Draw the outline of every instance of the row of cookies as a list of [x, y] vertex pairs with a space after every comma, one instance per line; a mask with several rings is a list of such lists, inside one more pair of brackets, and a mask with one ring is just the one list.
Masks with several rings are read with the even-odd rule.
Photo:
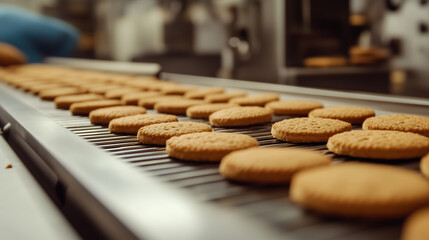
[[[311, 159], [307, 162], [304, 160], [298, 160], [294, 163], [293, 159], [300, 159], [296, 156], [306, 155], [308, 154], [301, 151], [295, 154], [287, 152], [289, 149], [275, 149], [251, 148], [248, 150], [244, 150], [232, 153], [223, 158], [220, 169], [220, 172], [227, 178], [240, 181], [259, 182], [270, 181], [267, 179], [276, 179], [278, 182], [278, 175], [287, 179], [279, 181], [289, 181], [296, 172], [307, 168], [321, 165], [325, 165], [330, 162], [326, 156], [320, 155], [318, 157], [312, 156], [307, 158]], [[235, 146], [234, 142], [247, 143], [239, 147], [226, 150], [227, 151], [237, 150], [241, 148], [255, 147], [255, 140], [249, 137], [245, 139], [241, 136], [240, 137], [236, 135], [232, 136], [223, 135], [215, 132], [211, 132], [208, 125], [204, 126], [200, 126], [203, 132], [185, 135], [179, 137], [171, 138], [171, 140], [166, 141], [167, 145], [167, 151], [170, 156], [180, 159], [189, 160], [199, 160], [212, 161], [212, 159], [201, 159], [201, 156], [214, 155], [213, 159], [218, 159], [215, 161], [219, 161], [220, 157], [213, 153], [207, 152], [207, 146], [204, 147], [201, 143], [216, 143], [217, 149], [222, 149], [228, 146]], [[344, 215], [349, 216], [355, 216], [353, 212], [341, 205], [341, 202], [331, 202], [315, 204], [318, 206], [313, 206], [315, 201], [320, 202], [320, 196], [313, 199], [311, 197], [317, 190], [310, 188], [307, 190], [302, 190], [307, 188], [305, 184], [299, 182], [314, 181], [315, 186], [320, 179], [318, 180], [314, 180], [292, 181], [291, 190], [291, 198], [306, 207], [330, 214]], [[412, 201], [406, 201], [394, 206], [391, 208], [385, 208], [382, 210], [392, 215], [383, 215], [383, 212], [377, 211], [365, 211], [366, 208], [362, 208], [362, 206], [355, 206], [351, 203], [348, 203], [350, 208], [361, 214], [360, 217], [390, 217], [407, 214], [411, 211], [420, 206], [422, 199], [426, 198], [424, 188], [421, 188], [422, 184], [417, 184], [417, 189], [423, 193], [417, 199], [411, 197]], [[355, 169], [350, 171], [359, 172], [357, 169], [360, 168], [364, 169], [369, 167], [370, 169], [379, 168], [376, 172], [386, 174], [385, 171], [389, 171], [391, 170], [379, 169], [385, 166], [361, 166], [367, 164], [357, 164], [360, 166], [344, 167], [343, 169], [334, 171], [342, 172], [346, 171], [345, 169], [350, 168]], [[368, 178], [360, 179], [352, 174], [347, 174], [344, 179], [338, 178], [334, 182], [340, 181], [339, 182], [347, 183], [349, 177], [358, 178], [353, 181], [359, 182], [359, 180], [365, 180], [368, 184]], [[393, 208], [399, 208], [404, 207], [400, 204], [412, 206], [408, 208], [408, 210], [397, 213], [392, 213]], [[324, 194], [327, 194], [327, 198], [332, 197], [338, 197], [334, 194], [333, 196], [329, 196], [329, 191], [334, 192], [335, 184], [329, 184], [332, 188], [325, 189]], [[375, 201], [376, 204], [385, 205], [389, 203], [392, 199], [388, 199], [387, 202], [378, 201], [376, 195], [373, 200], [369, 199], [366, 201]], [[278, 156], [279, 162], [274, 164], [267, 163], [267, 159], [276, 159], [274, 156], [278, 150]], [[346, 141], [342, 140], [340, 142], [352, 141], [357, 138], [361, 140], [369, 136], [353, 136]], [[313, 115], [312, 119], [302, 118], [306, 121], [313, 120], [317, 120], [315, 125], [320, 124], [320, 116], [314, 117]], [[414, 125], [416, 125], [423, 129], [423, 132], [428, 130], [424, 130], [424, 124], [420, 121]], [[376, 179], [382, 177], [376, 174], [370, 185], [374, 188], [374, 183]], [[395, 187], [390, 194], [394, 195], [398, 192], [400, 188]], [[365, 192], [360, 192], [359, 191], [349, 194], [359, 194], [364, 195]], [[258, 180], [248, 180], [252, 178], [252, 170], [254, 175]], [[255, 163], [247, 159], [253, 159], [249, 156], [255, 156]], [[336, 118], [336, 117], [331, 114], [324, 118]], [[383, 137], [378, 141], [383, 141], [391, 136]], [[243, 124], [254, 124], [246, 120], [245, 119]], [[154, 128], [152, 132], [159, 133], [159, 129]], [[337, 111], [343, 113], [350, 108]], [[237, 167], [235, 161], [236, 161], [243, 165]], [[315, 174], [310, 174], [310, 179], [314, 178]], [[380, 190], [386, 187], [381, 183]], [[332, 125], [330, 124], [323, 124], [322, 127]], [[346, 128], [349, 131], [351, 128], [348, 124]], [[278, 170], [282, 167], [286, 169], [285, 171]], [[365, 152], [366, 150], [359, 149], [356, 151], [361, 151]], [[290, 170], [295, 166], [295, 172]], [[262, 174], [261, 170], [266, 172], [268, 174]], [[290, 153], [294, 157], [287, 157]], [[337, 176], [342, 174], [336, 173], [333, 175]], [[296, 127], [301, 130], [305, 127]], [[219, 146], [221, 143], [225, 143], [224, 146]], [[245, 177], [241, 180], [238, 176]], [[338, 116], [337, 121], [344, 121], [345, 119], [338, 120]], [[178, 129], [173, 125], [172, 129]], [[225, 115], [230, 117], [231, 113]], [[301, 121], [301, 118], [295, 118], [300, 121]], [[412, 181], [409, 178], [406, 182]], [[239, 159], [237, 160], [227, 160], [229, 159]], [[288, 162], [283, 160], [288, 158]], [[263, 165], [258, 167], [258, 163]], [[375, 206], [365, 206], [370, 208]], [[226, 154], [217, 154], [221, 156]], [[310, 196], [306, 196], [305, 194], [310, 194]], [[394, 124], [392, 125], [396, 126], [399, 124]], [[191, 159], [193, 155], [195, 159]], [[242, 160], [246, 158], [246, 162]], [[328, 166], [330, 170], [332, 166]], [[325, 175], [322, 179], [326, 179]], [[330, 203], [332, 207], [328, 207]], [[244, 115], [242, 113], [237, 115]], [[320, 142], [327, 142], [325, 140]], [[394, 173], [400, 175], [401, 173]], [[369, 215], [362, 214], [364, 213], [369, 214]], [[250, 114], [252, 117], [254, 114]], [[399, 119], [402, 119], [400, 115]], [[386, 122], [384, 119], [382, 122]], [[401, 140], [401, 137], [397, 138]], [[237, 141], [233, 140], [237, 138]], [[298, 182], [295, 185], [294, 182]], [[324, 205], [321, 207], [318, 205]], [[338, 165], [343, 166], [344, 164]], [[286, 150], [286, 152], [281, 151]], [[271, 171], [269, 168], [271, 166]], [[398, 116], [394, 117], [398, 118]], [[318, 159], [320, 160], [313, 160]], [[336, 209], [329, 209], [334, 208]]]

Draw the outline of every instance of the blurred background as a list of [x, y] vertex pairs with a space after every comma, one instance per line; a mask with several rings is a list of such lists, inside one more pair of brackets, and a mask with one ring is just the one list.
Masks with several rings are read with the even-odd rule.
[[427, 0], [120, 0], [0, 0], [0, 9], [10, 4], [38, 14], [57, 18], [74, 26], [79, 32], [78, 46], [72, 57], [81, 58], [141, 62], [153, 62], [161, 64], [163, 72], [167, 72], [275, 83], [339, 90], [373, 92], [429, 98], [429, 4]]

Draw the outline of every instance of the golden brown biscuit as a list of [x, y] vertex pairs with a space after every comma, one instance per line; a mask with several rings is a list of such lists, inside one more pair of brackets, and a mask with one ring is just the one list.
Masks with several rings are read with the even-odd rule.
[[226, 103], [231, 99], [239, 97], [243, 97], [247, 95], [247, 93], [240, 91], [238, 91], [236, 92], [218, 93], [206, 95], [204, 99], [206, 101], [210, 103]]
[[175, 87], [179, 86], [179, 84], [174, 82], [162, 81], [158, 81], [151, 84], [147, 85], [147, 90], [154, 91], [161, 91], [161, 89], [166, 87], [173, 86], [171, 87], [177, 86]]
[[203, 99], [208, 95], [218, 93], [222, 93], [224, 92], [224, 88], [220, 87], [209, 87], [211, 88], [200, 89], [189, 91], [184, 95], [185, 98], [192, 99]]
[[233, 103], [238, 104], [242, 106], [259, 106], [263, 107], [266, 104], [270, 102], [279, 100], [279, 95], [275, 93], [261, 93], [263, 94], [259, 94], [243, 97], [234, 98], [230, 100], [229, 99], [229, 103]]
[[105, 92], [105, 94], [104, 94], [107, 99], [121, 99], [121, 98], [124, 94], [136, 92], [140, 92], [142, 90], [135, 88], [126, 87], [122, 87], [120, 88], [112, 89]]
[[225, 103], [216, 103], [212, 104], [205, 104], [192, 106], [186, 109], [186, 113], [187, 117], [197, 119], [208, 119], [209, 116], [213, 113], [220, 110], [234, 107], [238, 107], [240, 105], [235, 104]]
[[75, 103], [73, 103], [70, 107], [70, 111], [75, 115], [87, 115], [92, 111], [96, 109], [108, 107], [119, 106], [122, 104], [119, 100], [107, 99], [104, 100], [98, 100]]
[[212, 130], [210, 126], [206, 124], [202, 123], [192, 122], [170, 122], [168, 123], [164, 123], [154, 124], [143, 127], [139, 129], [137, 137], [140, 142], [144, 144], [165, 145], [167, 140], [173, 137], [191, 133], [202, 132], [211, 132]]
[[335, 57], [325, 56], [321, 56], [319, 57], [310, 57], [305, 59], [304, 61], [304, 65], [307, 67], [331, 67], [346, 66], [347, 64], [347, 59], [344, 57]]
[[177, 116], [173, 115], [165, 114], [138, 114], [136, 115], [122, 117], [111, 120], [109, 124], [109, 128], [110, 132], [115, 133], [120, 133], [137, 134], [138, 130], [142, 127], [147, 126], [153, 124], [171, 122], [177, 122], [178, 120]]
[[326, 108], [316, 109], [310, 112], [308, 116], [311, 118], [315, 117], [318, 118], [327, 118], [336, 119], [348, 122], [352, 124], [357, 124], [361, 123], [366, 119], [370, 117], [375, 116], [374, 110], [368, 108], [353, 106], [340, 106], [338, 107], [330, 107]]
[[330, 164], [332, 159], [318, 152], [298, 149], [274, 148], [252, 148], [233, 152], [227, 155], [222, 160], [219, 169], [220, 173], [227, 179], [243, 182], [269, 184], [280, 184], [289, 183], [292, 176], [296, 173], [303, 170], [311, 168]]
[[415, 133], [394, 131], [374, 130], [356, 130], [354, 131], [346, 132], [335, 135], [329, 138], [327, 145], [329, 150], [339, 155], [345, 155], [355, 157], [378, 159], [408, 159], [421, 157], [429, 152], [429, 138]]
[[43, 100], [54, 100], [56, 97], [70, 95], [74, 95], [79, 94], [87, 92], [86, 91], [76, 87], [59, 87], [61, 88], [56, 88], [41, 90], [38, 95]]
[[140, 98], [138, 101], [138, 105], [149, 109], [153, 109], [155, 104], [159, 102], [165, 101], [168, 102], [176, 101], [182, 99], [183, 99], [183, 97], [175, 95], [171, 95], [167, 96], [161, 95], [163, 96], [148, 97]]
[[322, 142], [327, 142], [330, 137], [336, 134], [347, 131], [351, 131], [352, 127], [351, 124], [343, 121], [334, 119], [312, 118], [295, 118], [291, 119], [286, 119], [282, 121], [275, 123], [272, 127], [271, 134], [277, 139], [289, 142], [301, 143]]
[[366, 130], [391, 130], [408, 132], [412, 132], [417, 133], [429, 137], [429, 118], [421, 116], [404, 114], [391, 114], [393, 115], [388, 115], [373, 117], [366, 119], [361, 127]]
[[265, 107], [273, 111], [274, 114], [279, 115], [300, 116], [307, 116], [309, 112], [315, 109], [322, 108], [323, 108], [323, 104], [319, 102], [314, 101], [300, 100], [289, 100], [285, 101], [276, 101], [270, 102], [265, 105]]
[[32, 84], [32, 85], [27, 87], [27, 90], [32, 93], [34, 94], [38, 94], [40, 91], [50, 89], [56, 88], [69, 87], [69, 86], [60, 83], [56, 83], [50, 82], [51, 83], [46, 83]]
[[162, 113], [176, 114], [185, 115], [186, 113], [186, 109], [192, 106], [200, 105], [205, 104], [205, 102], [201, 100], [187, 99], [176, 99], [178, 100], [170, 101], [162, 101], [158, 102], [154, 105], [154, 109], [159, 112]]
[[270, 110], [260, 107], [235, 107], [221, 110], [214, 113], [209, 116], [210, 123], [214, 126], [229, 127], [242, 126], [246, 126], [263, 123], [270, 122], [272, 118], [272, 113]]
[[429, 220], [429, 208], [427, 207], [418, 210], [408, 217], [404, 225], [401, 239], [404, 240], [427, 240], [429, 235], [429, 230], [428, 226]]
[[149, 98], [159, 96], [161, 96], [161, 93], [153, 91], [147, 91], [145, 92], [133, 92], [122, 95], [121, 99], [121, 103], [124, 105], [136, 105], [138, 104], [138, 100], [142, 98]]
[[178, 85], [169, 85], [167, 86], [163, 86], [160, 90], [160, 92], [164, 95], [183, 95], [190, 91], [192, 91], [198, 89], [194, 86]]
[[102, 85], [97, 85], [88, 87], [87, 91], [91, 93], [101, 94], [103, 95], [108, 91], [114, 89], [115, 89], [123, 87], [121, 85], [113, 84], [107, 84], [109, 85], [104, 84]]
[[0, 66], [20, 65], [26, 63], [26, 57], [24, 53], [23, 53], [17, 48], [10, 44], [4, 43], [0, 43]]
[[414, 171], [392, 166], [378, 164], [360, 163], [344, 163], [302, 171], [293, 176], [290, 191], [290, 196], [291, 200], [307, 208], [326, 214], [344, 217], [378, 219], [386, 219], [403, 217], [409, 214], [415, 210], [428, 204], [429, 194], [429, 182], [420, 175]]
[[221, 160], [224, 156], [233, 151], [239, 150], [252, 147], [256, 147], [259, 145], [256, 139], [250, 136], [244, 134], [217, 132], [202, 132], [200, 133], [192, 133], [170, 138], [166, 143], [166, 151], [169, 156], [177, 159], [189, 161], [204, 161], [217, 162]]
[[137, 77], [139, 78], [134, 78], [131, 80], [124, 82], [123, 84], [127, 86], [143, 90], [149, 90], [150, 86], [158, 83], [159, 82], [160, 82], [157, 78], [153, 77]]
[[84, 94], [72, 95], [62, 96], [56, 97], [54, 101], [56, 105], [56, 107], [62, 109], [66, 109], [68, 110], [73, 103], [83, 102], [96, 100], [100, 100], [104, 98], [103, 96], [96, 94], [88, 93], [90, 94]]
[[420, 170], [422, 173], [424, 175], [429, 178], [429, 153], [427, 154], [423, 157], [422, 158], [420, 162]]
[[142, 107], [136, 106], [112, 106], [114, 107], [109, 107], [97, 109], [90, 112], [89, 116], [91, 123], [98, 124], [102, 124], [107, 125], [113, 119], [122, 117], [129, 116], [146, 113], [146, 109]]

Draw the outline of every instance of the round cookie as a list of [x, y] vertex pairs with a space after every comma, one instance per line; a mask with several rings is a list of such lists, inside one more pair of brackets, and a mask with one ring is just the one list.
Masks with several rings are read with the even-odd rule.
[[38, 95], [43, 100], [53, 100], [57, 97], [60, 96], [73, 95], [83, 93], [87, 92], [86, 91], [76, 87], [59, 87], [61, 88], [56, 88], [41, 90]]
[[108, 91], [114, 89], [120, 88], [122, 87], [121, 85], [113, 84], [107, 84], [109, 85], [104, 84], [102, 85], [97, 85], [90, 87], [89, 87], [87, 91], [91, 93], [101, 94], [103, 95]]
[[354, 131], [346, 132], [335, 135], [328, 139], [327, 148], [332, 152], [339, 155], [345, 155], [355, 157], [378, 159], [390, 159], [388, 160], [418, 158], [429, 152], [429, 138], [415, 133], [394, 131], [372, 130], [356, 130]]
[[213, 103], [226, 103], [231, 99], [239, 97], [243, 97], [247, 95], [247, 93], [240, 91], [238, 91], [236, 92], [218, 93], [206, 95], [204, 99], [206, 102]]
[[67, 87], [69, 87], [64, 84], [60, 83], [55, 83], [51, 82], [47, 83], [45, 82], [43, 83], [35, 84], [28, 87], [28, 91], [34, 94], [38, 94], [40, 91], [44, 90], [58, 88]]
[[214, 126], [225, 127], [246, 126], [263, 123], [270, 122], [272, 118], [272, 113], [270, 110], [260, 107], [235, 107], [221, 110], [214, 113], [209, 116], [210, 123]]
[[259, 106], [263, 107], [266, 104], [270, 102], [279, 100], [279, 95], [275, 93], [264, 93], [260, 94], [243, 97], [239, 97], [229, 100], [229, 103], [233, 103], [237, 104], [241, 106]]
[[159, 112], [162, 113], [176, 114], [185, 115], [186, 113], [186, 109], [192, 106], [194, 106], [198, 105], [205, 104], [205, 102], [201, 100], [187, 99], [176, 99], [178, 100], [170, 101], [164, 101], [158, 102], [154, 105], [154, 109]]
[[378, 164], [360, 163], [355, 162], [337, 164], [325, 167], [316, 168], [300, 172], [293, 176], [290, 188], [290, 199], [302, 206], [325, 214], [351, 218], [382, 219], [391, 219], [403, 217], [409, 214], [415, 210], [428, 204], [429, 194], [429, 182], [417, 172], [410, 170], [392, 166]]
[[139, 129], [137, 137], [140, 142], [144, 144], [165, 145], [167, 140], [173, 137], [191, 133], [202, 132], [211, 132], [212, 130], [210, 126], [206, 124], [202, 123], [192, 122], [170, 122], [168, 123], [164, 123], [154, 124], [143, 127]]
[[360, 124], [366, 119], [370, 117], [375, 116], [375, 112], [371, 109], [362, 107], [350, 106], [339, 106], [337, 107], [330, 107], [326, 108], [316, 109], [310, 112], [308, 116], [311, 118], [315, 117], [320, 118], [327, 118], [336, 119], [348, 122], [352, 124]]
[[420, 162], [420, 170], [422, 173], [424, 175], [429, 178], [429, 153], [427, 154], [423, 157], [422, 158]]
[[137, 134], [138, 130], [142, 127], [147, 126], [153, 124], [169, 122], [177, 122], [178, 120], [177, 116], [173, 115], [165, 114], [136, 114], [138, 115], [127, 116], [118, 118], [111, 120], [109, 124], [109, 128], [110, 132], [115, 133], [120, 133]]
[[175, 101], [180, 99], [184, 99], [180, 96], [174, 95], [171, 95], [167, 96], [162, 96], [148, 97], [140, 98], [138, 101], [138, 105], [149, 109], [153, 109], [155, 104], [158, 102], [165, 101], [170, 101], [168, 102]]
[[352, 130], [351, 124], [343, 121], [334, 119], [314, 118], [294, 118], [292, 119], [286, 119], [276, 123], [272, 125], [271, 133], [274, 138], [285, 141], [289, 142], [300, 143], [323, 142], [327, 142], [330, 137], [336, 134], [343, 132]]
[[146, 109], [142, 107], [136, 106], [112, 106], [114, 107], [109, 107], [97, 109], [90, 112], [89, 116], [91, 123], [98, 124], [103, 124], [107, 125], [112, 120], [116, 118], [146, 113]]
[[166, 150], [169, 156], [177, 159], [189, 161], [202, 161], [219, 162], [224, 156], [233, 151], [259, 146], [258, 141], [252, 137], [244, 134], [217, 132], [202, 132], [200, 133], [192, 133], [170, 138], [166, 143]]
[[307, 116], [309, 112], [315, 109], [322, 108], [323, 108], [323, 104], [319, 102], [314, 101], [300, 100], [288, 100], [286, 101], [277, 101], [271, 102], [266, 104], [265, 107], [271, 110], [272, 110], [275, 115], [279, 115], [300, 116]]
[[197, 88], [193, 86], [179, 85], [177, 86], [165, 86], [160, 89], [160, 93], [161, 93], [165, 95], [183, 95], [190, 91], [196, 90]]
[[199, 119], [208, 119], [211, 114], [215, 112], [220, 110], [234, 107], [238, 107], [238, 105], [237, 104], [223, 103], [216, 103], [212, 104], [205, 104], [192, 106], [186, 109], [186, 116], [190, 118]]
[[298, 149], [274, 148], [253, 148], [234, 152], [227, 155], [222, 159], [219, 169], [220, 172], [225, 178], [242, 182], [269, 184], [280, 184], [289, 183], [292, 176], [296, 173], [303, 170], [311, 168], [330, 164], [332, 159], [318, 152]]
[[417, 133], [429, 137], [429, 118], [421, 116], [416, 115], [400, 114], [394, 114], [390, 115], [386, 115], [373, 117], [366, 119], [363, 123], [362, 128], [366, 130], [391, 130], [408, 132], [412, 132]]
[[136, 88], [124, 87], [120, 88], [117, 88], [106, 91], [105, 94], [104, 94], [107, 99], [121, 99], [121, 98], [124, 94], [136, 92], [140, 92], [141, 90]]
[[427, 207], [419, 210], [415, 212], [410, 216], [407, 219], [404, 225], [401, 239], [404, 240], [425, 240], [428, 238], [429, 234], [429, 230], [428, 226], [429, 220], [429, 207]]
[[57, 108], [62, 109], [69, 109], [72, 103], [82, 102], [95, 100], [99, 100], [104, 98], [103, 96], [96, 94], [89, 93], [89, 94], [70, 95], [66, 96], [62, 96], [56, 97], [54, 101], [56, 105]]
[[96, 109], [115, 106], [120, 106], [121, 102], [118, 100], [104, 99], [106, 100], [98, 100], [75, 103], [74, 103], [70, 106], [70, 110], [72, 114], [77, 115], [87, 115], [92, 111]]
[[124, 105], [136, 105], [138, 104], [138, 100], [142, 98], [149, 98], [163, 95], [161, 93], [153, 91], [148, 91], [146, 92], [133, 92], [122, 95], [121, 99], [121, 103]]
[[218, 93], [222, 93], [224, 92], [224, 88], [220, 87], [209, 87], [211, 88], [200, 89], [189, 91], [184, 95], [185, 98], [192, 99], [203, 99], [208, 95]]

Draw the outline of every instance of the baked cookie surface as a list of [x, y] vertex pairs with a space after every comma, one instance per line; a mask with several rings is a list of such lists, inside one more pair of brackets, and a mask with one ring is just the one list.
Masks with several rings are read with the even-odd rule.
[[213, 103], [226, 103], [231, 99], [239, 97], [243, 97], [247, 95], [247, 92], [237, 91], [235, 92], [218, 93], [206, 95], [204, 99], [206, 102]]
[[266, 104], [270, 102], [279, 100], [280, 99], [279, 94], [273, 93], [261, 93], [263, 94], [258, 94], [249, 96], [233, 98], [234, 99], [229, 100], [230, 103], [234, 103], [239, 105], [242, 106], [258, 106], [262, 107]]
[[122, 95], [121, 99], [121, 103], [124, 105], [136, 105], [138, 104], [138, 100], [142, 98], [149, 98], [159, 96], [163, 95], [162, 94], [158, 92], [152, 91], [148, 91], [144, 92], [133, 92]]
[[372, 117], [365, 120], [362, 126], [363, 129], [370, 130], [391, 130], [408, 132], [412, 132], [417, 133], [429, 137], [429, 118], [421, 116], [416, 115], [400, 114], [394, 114], [390, 115], [387, 115]]
[[272, 125], [271, 133], [274, 138], [285, 141], [290, 142], [300, 143], [323, 142], [327, 142], [330, 137], [341, 132], [349, 131], [353, 128], [350, 123], [339, 120], [334, 119], [318, 118], [294, 118], [292, 119], [286, 119], [276, 123]]
[[220, 87], [209, 87], [209, 88], [193, 90], [192, 91], [188, 91], [184, 96], [185, 98], [192, 99], [203, 99], [208, 95], [218, 93], [222, 93], [225, 91], [224, 88]]
[[373, 130], [356, 130], [342, 133], [333, 136], [328, 140], [327, 147], [330, 151], [336, 154], [362, 158], [394, 160], [395, 159], [406, 159], [417, 158], [422, 156], [429, 152], [429, 138], [415, 133], [395, 131]]
[[153, 124], [169, 122], [177, 122], [178, 120], [177, 116], [173, 115], [165, 114], [136, 114], [138, 115], [127, 116], [114, 119], [109, 122], [109, 130], [113, 133], [120, 133], [137, 134], [138, 130], [142, 127], [147, 126]]
[[310, 168], [330, 164], [332, 160], [328, 157], [318, 152], [298, 149], [274, 148], [251, 148], [230, 153], [223, 158], [219, 168], [220, 172], [225, 178], [242, 182], [269, 184], [282, 184], [289, 183], [292, 176], [299, 171]]
[[75, 115], [87, 115], [92, 111], [99, 108], [118, 106], [122, 103], [118, 100], [103, 99], [103, 100], [86, 101], [84, 102], [74, 103], [70, 105], [70, 111]]
[[205, 104], [205, 102], [201, 100], [191, 99], [176, 99], [178, 100], [170, 101], [162, 101], [158, 102], [154, 105], [154, 109], [159, 112], [162, 113], [176, 114], [185, 115], [186, 113], [187, 108], [194, 106], [199, 105]]
[[171, 95], [167, 96], [162, 95], [160, 96], [148, 97], [140, 98], [138, 101], [138, 106], [141, 106], [149, 109], [153, 109], [155, 104], [159, 102], [165, 101], [168, 102], [175, 101], [181, 99], [183, 99], [183, 97], [175, 95]]
[[336, 107], [330, 107], [312, 110], [308, 115], [311, 119], [312, 117], [323, 118], [327, 118], [336, 119], [348, 122], [352, 124], [358, 124], [363, 122], [367, 118], [375, 116], [374, 110], [368, 108], [353, 106], [340, 106]]
[[81, 102], [97, 100], [100, 100], [104, 98], [103, 96], [96, 94], [88, 93], [90, 94], [86, 94], [72, 95], [62, 96], [56, 97], [54, 101], [56, 105], [57, 108], [64, 109], [69, 109], [71, 105], [71, 104]]
[[415, 171], [387, 165], [363, 163], [342, 163], [329, 166], [311, 169], [297, 173], [292, 179], [290, 190], [290, 196], [291, 200], [305, 207], [325, 214], [351, 218], [383, 219], [398, 218], [403, 217], [409, 214], [415, 210], [428, 204], [429, 194], [429, 182], [423, 177]]
[[203, 119], [208, 119], [211, 114], [215, 112], [220, 110], [234, 107], [238, 107], [240, 105], [235, 104], [225, 103], [215, 103], [211, 104], [204, 104], [192, 106], [186, 109], [186, 116], [190, 118]]
[[323, 108], [323, 104], [319, 102], [314, 101], [300, 100], [288, 100], [284, 101], [274, 101], [266, 104], [265, 107], [271, 110], [272, 110], [275, 115], [280, 115], [301, 116], [307, 116], [309, 112], [315, 109], [322, 108]]
[[404, 224], [401, 240], [426, 240], [429, 235], [429, 230], [428, 226], [429, 220], [429, 208], [427, 207], [419, 210], [415, 212], [410, 216], [409, 216]]
[[210, 115], [209, 118], [210, 123], [214, 126], [232, 127], [237, 126], [246, 126], [263, 123], [270, 122], [272, 118], [272, 113], [270, 110], [260, 107], [234, 107], [231, 108], [220, 110]]
[[91, 123], [98, 124], [102, 124], [107, 125], [112, 119], [128, 116], [146, 113], [146, 109], [142, 107], [136, 106], [112, 106], [114, 107], [109, 107], [97, 109], [90, 112], [89, 116]]
[[164, 123], [154, 124], [140, 128], [137, 137], [140, 142], [144, 144], [165, 145], [167, 140], [173, 137], [191, 133], [204, 132], [211, 132], [212, 128], [208, 125], [203, 123], [191, 122], [170, 122], [168, 123]]
[[105, 94], [104, 94], [107, 99], [121, 99], [122, 96], [128, 93], [138, 92], [142, 91], [140, 89], [128, 87], [122, 87], [120, 88], [112, 89], [105, 92]]
[[183, 160], [192, 161], [204, 161], [217, 162], [221, 160], [224, 156], [233, 151], [239, 150], [252, 147], [256, 147], [259, 145], [256, 139], [248, 135], [235, 133], [213, 132], [203, 132], [199, 133], [192, 133], [170, 138], [166, 143], [166, 150], [169, 156], [172, 157]]
[[420, 170], [424, 176], [425, 175], [428, 179], [429, 177], [429, 153], [422, 157], [422, 158], [420, 162]]
[[86, 91], [76, 87], [62, 87], [58, 88], [54, 88], [42, 90], [38, 93], [39, 97], [43, 100], [48, 100], [52, 101], [53, 100], [57, 97], [61, 96], [72, 95], [83, 93], [87, 92]]

